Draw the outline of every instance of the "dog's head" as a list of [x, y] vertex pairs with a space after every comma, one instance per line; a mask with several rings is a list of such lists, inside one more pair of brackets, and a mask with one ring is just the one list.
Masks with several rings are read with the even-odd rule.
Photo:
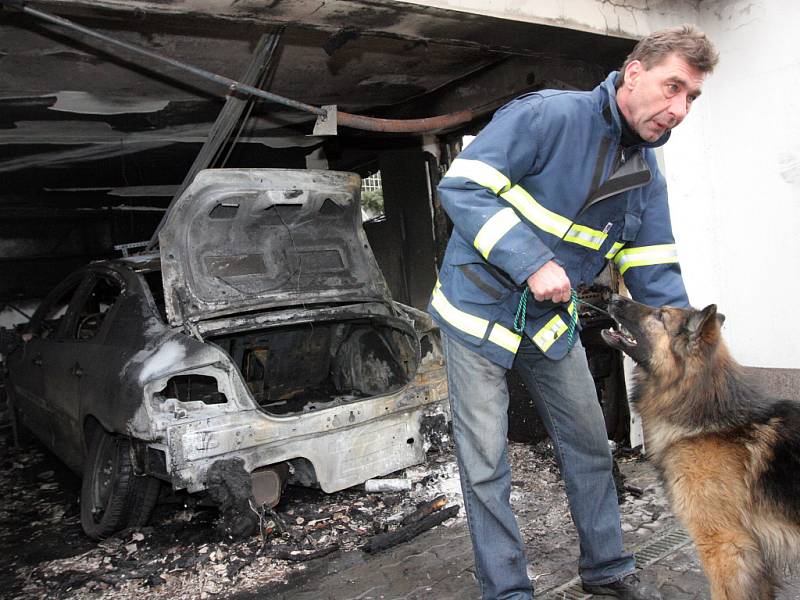
[[701, 310], [668, 307], [654, 308], [615, 295], [609, 305], [609, 312], [619, 326], [617, 330], [609, 329], [600, 333], [607, 344], [624, 352], [650, 374], [665, 376], [683, 372], [686, 363], [694, 359], [704, 360], [715, 351], [720, 342], [720, 327], [725, 317], [716, 311], [716, 305], [710, 305]]

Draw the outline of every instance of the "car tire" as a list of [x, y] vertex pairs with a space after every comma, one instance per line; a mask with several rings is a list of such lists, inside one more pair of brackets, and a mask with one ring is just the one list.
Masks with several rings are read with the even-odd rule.
[[137, 528], [146, 526], [148, 522], [159, 497], [161, 482], [154, 477], [143, 475], [139, 476], [133, 475], [138, 482], [134, 487], [133, 494], [133, 499], [127, 524], [127, 527]]
[[97, 540], [103, 539], [126, 527], [137, 527], [145, 525], [155, 505], [160, 483], [157, 479], [149, 476], [139, 476], [134, 473], [129, 440], [121, 436], [111, 435], [100, 427], [96, 427], [91, 437], [87, 459], [85, 464], [81, 492], [81, 523], [86, 535]]

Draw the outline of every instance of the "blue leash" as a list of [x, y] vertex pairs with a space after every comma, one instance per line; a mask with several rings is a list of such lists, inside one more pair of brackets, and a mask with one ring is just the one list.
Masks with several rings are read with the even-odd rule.
[[[572, 287], [571, 292], [570, 304], [572, 308], [567, 334], [568, 346], [567, 352], [571, 351], [575, 342], [574, 336], [578, 321], [578, 315], [577, 304], [583, 304], [601, 312], [608, 314], [606, 311], [578, 298], [576, 290]], [[516, 333], [522, 334], [524, 330], [528, 297], [531, 290], [526, 286], [521, 296], [517, 309], [513, 324], [513, 328]]]

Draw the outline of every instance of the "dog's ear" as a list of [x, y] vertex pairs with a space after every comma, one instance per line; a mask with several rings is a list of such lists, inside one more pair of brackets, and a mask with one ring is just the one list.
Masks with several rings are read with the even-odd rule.
[[710, 304], [700, 311], [695, 312], [688, 318], [687, 327], [689, 334], [690, 342], [694, 342], [701, 338], [711, 341], [718, 335], [718, 329], [724, 321], [725, 316], [717, 312], [717, 306], [714, 304]]

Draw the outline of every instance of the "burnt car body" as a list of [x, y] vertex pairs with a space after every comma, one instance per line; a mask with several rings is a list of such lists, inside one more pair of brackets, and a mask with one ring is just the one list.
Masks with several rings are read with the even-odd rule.
[[362, 229], [357, 175], [334, 171], [259, 170], [203, 170], [176, 203], [159, 236], [159, 252], [93, 263], [68, 277], [39, 305], [22, 343], [8, 358], [10, 401], [16, 419], [83, 477], [81, 522], [89, 535], [99, 539], [127, 526], [144, 524], [152, 509], [161, 480], [189, 492], [226, 488], [220, 496], [235, 495], [240, 503], [277, 504], [285, 479], [333, 492], [423, 461], [427, 447], [424, 432], [449, 421], [446, 380], [438, 332], [427, 314], [392, 301]]

